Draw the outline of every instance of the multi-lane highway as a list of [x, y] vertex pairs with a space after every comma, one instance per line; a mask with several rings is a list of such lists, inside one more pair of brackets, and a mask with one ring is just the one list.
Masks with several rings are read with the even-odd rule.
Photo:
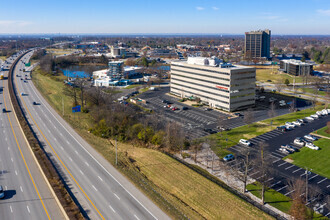
[[[62, 213], [42, 175], [40, 170], [37, 165], [29, 148], [14, 114], [11, 104], [8, 91], [8, 81], [6, 79], [0, 81], [0, 108], [1, 106], [0, 118], [0, 185], [2, 185], [5, 191], [5, 197], [0, 202], [0, 219], [64, 219]], [[5, 78], [9, 72], [4, 72]], [[8, 112], [2, 112], [4, 107]]]
[[[14, 75], [15, 86], [20, 97], [24, 109], [28, 118], [39, 138], [45, 145], [45, 149], [52, 159], [57, 163], [61, 173], [85, 212], [86, 217], [93, 219], [168, 219], [169, 217], [163, 212], [144, 195], [138, 190], [86, 142], [55, 112], [43, 98], [34, 86], [29, 75], [23, 72], [24, 63], [20, 61]], [[32, 53], [29, 53], [21, 59], [25, 62], [29, 59]], [[39, 105], [33, 105], [33, 101], [41, 104]], [[26, 74], [29, 80], [24, 80]]]

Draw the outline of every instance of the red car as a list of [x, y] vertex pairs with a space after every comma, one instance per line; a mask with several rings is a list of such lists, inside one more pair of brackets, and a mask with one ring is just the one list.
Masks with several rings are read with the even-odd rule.
[[179, 109], [177, 107], [173, 107], [172, 110], [174, 111]]

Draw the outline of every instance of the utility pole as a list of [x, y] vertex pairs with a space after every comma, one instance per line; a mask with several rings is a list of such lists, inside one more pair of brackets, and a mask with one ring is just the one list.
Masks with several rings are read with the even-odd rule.
[[116, 157], [116, 161], [115, 162], [117, 167], [118, 162], [117, 159], [117, 137], [115, 140], [115, 151]]
[[306, 201], [305, 201], [307, 205], [308, 201], [308, 176], [310, 173], [310, 172], [307, 167], [305, 172], [306, 174], [305, 184], [306, 186], [306, 192], [305, 190], [306, 197]]

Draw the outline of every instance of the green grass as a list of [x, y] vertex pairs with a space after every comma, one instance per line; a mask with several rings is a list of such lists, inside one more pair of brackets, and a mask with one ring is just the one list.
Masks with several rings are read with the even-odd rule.
[[[292, 204], [292, 202], [291, 198], [284, 195], [271, 188], [267, 188], [265, 192], [265, 202], [274, 207], [288, 214]], [[251, 193], [259, 198], [261, 198], [261, 184], [257, 182], [255, 182], [255, 183], [247, 185], [247, 190], [251, 192]], [[314, 213], [313, 219], [328, 219], [320, 214]]]
[[306, 147], [303, 147], [300, 151], [286, 157], [292, 159], [294, 164], [302, 168], [306, 168], [306, 167], [313, 170], [313, 172], [325, 177], [330, 178], [330, 140], [325, 138], [323, 138], [316, 141], [313, 143], [321, 149], [317, 151], [310, 149]]
[[141, 84], [134, 84], [130, 85], [124, 88], [125, 89], [132, 89], [137, 87], [141, 87]]
[[[278, 67], [275, 67], [274, 65], [273, 74], [272, 72], [272, 68], [270, 67], [264, 67], [256, 66], [256, 77], [257, 81], [266, 82], [268, 81], [266, 80], [269, 80], [273, 81], [269, 83], [275, 83], [279, 82], [284, 83], [284, 82], [287, 78], [290, 82], [291, 85], [293, 82], [294, 77], [288, 74], [283, 73], [279, 73], [275, 74], [275, 72], [277, 72]], [[301, 78], [303, 77], [296, 77], [295, 83], [301, 83], [303, 79]]]
[[[310, 115], [316, 112], [316, 111], [325, 108], [322, 106], [317, 106], [314, 110], [313, 108], [307, 109], [301, 111], [275, 117], [276, 118], [269, 119], [254, 123], [249, 126], [247, 125], [232, 129], [233, 130], [223, 132], [221, 133], [213, 134], [201, 139], [205, 140], [209, 139], [211, 140], [215, 140], [217, 144], [213, 146], [213, 150], [219, 157], [223, 157], [229, 153], [228, 148], [237, 144], [240, 139], [250, 139], [270, 131], [274, 129], [278, 126], [284, 125], [287, 121], [291, 122], [305, 117]], [[272, 127], [270, 124], [273, 120]]]
[[[272, 206], [286, 213], [288, 213], [290, 209], [291, 205], [291, 198], [284, 195], [271, 188], [267, 188], [267, 189], [265, 192], [265, 203], [267, 203]], [[261, 198], [261, 184], [259, 183], [255, 183], [247, 185], [247, 190], [251, 192], [251, 193], [259, 198]]]
[[328, 128], [329, 127], [324, 127], [320, 129], [315, 132], [317, 134], [328, 137], [330, 138], [330, 133], [328, 133], [326, 132]]
[[[271, 219], [271, 217], [250, 204], [244, 201], [187, 167], [163, 153], [155, 150], [136, 147], [128, 143], [118, 143], [118, 160], [120, 165], [117, 168], [131, 181], [169, 215], [172, 219], [184, 219], [183, 213], [189, 219]], [[62, 97], [65, 104], [65, 114], [64, 119], [74, 127], [78, 133], [110, 162], [114, 165], [115, 159], [114, 147], [110, 143], [111, 140], [103, 139], [95, 136], [87, 131], [93, 124], [89, 114], [79, 113], [79, 117], [73, 117], [71, 111], [72, 103], [71, 99], [63, 94], [63, 90], [64, 86], [62, 76], [54, 77], [40, 74], [40, 69], [36, 69], [33, 73], [33, 82], [46, 99], [54, 108], [60, 114], [62, 114]]]
[[[308, 88], [301, 88], [297, 90], [303, 93], [308, 93], [315, 94], [315, 92], [315, 90], [316, 89]], [[316, 94], [319, 95], [325, 96], [326, 94], [326, 92], [324, 91], [316, 91], [317, 92]]]

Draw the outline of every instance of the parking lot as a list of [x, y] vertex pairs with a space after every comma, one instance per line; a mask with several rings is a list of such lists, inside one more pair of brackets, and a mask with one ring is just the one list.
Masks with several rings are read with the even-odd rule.
[[[259, 151], [258, 143], [265, 142], [269, 145], [266, 149], [267, 153], [266, 160], [271, 162], [271, 167], [275, 170], [272, 178], [269, 178], [269, 186], [275, 190], [289, 197], [293, 191], [290, 191], [289, 182], [292, 178], [306, 178], [306, 170], [281, 159], [287, 155], [287, 153], [283, 153], [280, 149], [281, 145], [291, 145], [298, 149], [302, 149], [302, 146], [296, 145], [293, 141], [298, 137], [303, 137], [308, 134], [325, 126], [330, 119], [330, 115], [327, 116], [323, 116], [318, 119], [309, 122], [304, 125], [297, 127], [290, 131], [280, 131], [276, 129], [256, 137], [249, 140], [252, 144], [251, 146], [245, 146], [241, 144], [237, 144], [229, 149], [239, 157], [241, 151], [246, 148], [250, 148], [255, 156]], [[330, 216], [330, 205], [325, 197], [330, 194], [330, 180], [315, 173], [309, 172], [307, 178], [310, 186], [316, 186], [321, 192], [321, 196], [317, 198], [310, 198], [310, 201], [317, 199], [319, 200], [318, 207], [315, 208], [324, 215], [328, 217]], [[261, 177], [259, 172], [251, 168], [249, 172], [251, 177], [257, 180]], [[235, 160], [229, 163], [235, 164]]]
[[[147, 103], [144, 107], [151, 109], [155, 112], [163, 115], [170, 120], [182, 124], [186, 132], [187, 138], [193, 139], [205, 136], [211, 134], [205, 129], [210, 129], [213, 131], [217, 131], [217, 122], [220, 116], [224, 118], [232, 117], [227, 120], [227, 128], [233, 128], [245, 125], [244, 117], [234, 117], [230, 114], [229, 114], [215, 110], [204, 111], [205, 107], [195, 107], [189, 106], [182, 102], [178, 102], [178, 98], [165, 94], [170, 92], [170, 87], [161, 87], [153, 91], [148, 91], [141, 94], [138, 97], [147, 101]], [[260, 121], [269, 118], [268, 112], [270, 103], [267, 101], [271, 97], [275, 97], [277, 101], [284, 100], [287, 102], [292, 101], [291, 98], [276, 94], [268, 93], [261, 93], [260, 96], [265, 96], [264, 101], [258, 101], [256, 104], [257, 108], [253, 109], [254, 117], [254, 121]], [[289, 113], [289, 104], [286, 107], [276, 108], [275, 112], [277, 116]], [[167, 99], [172, 105], [180, 109], [174, 111], [169, 108], [163, 108], [167, 104], [162, 101]], [[306, 107], [308, 103], [303, 101], [304, 105], [299, 105]], [[188, 108], [186, 111], [182, 109], [184, 106]], [[275, 105], [278, 102], [274, 101]]]

